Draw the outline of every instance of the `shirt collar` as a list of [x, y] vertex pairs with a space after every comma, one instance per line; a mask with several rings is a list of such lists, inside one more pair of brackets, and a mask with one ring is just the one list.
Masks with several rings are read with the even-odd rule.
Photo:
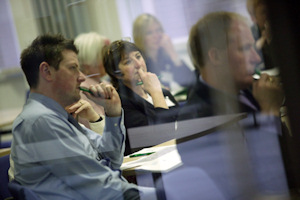
[[31, 100], [35, 100], [41, 103], [46, 107], [54, 111], [55, 112], [62, 114], [63, 116], [67, 118], [68, 116], [68, 114], [64, 108], [57, 102], [53, 99], [46, 96], [38, 93], [30, 92], [28, 99], [29, 101]]

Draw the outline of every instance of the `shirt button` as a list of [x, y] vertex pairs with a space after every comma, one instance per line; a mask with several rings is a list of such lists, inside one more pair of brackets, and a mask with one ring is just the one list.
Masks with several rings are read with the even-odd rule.
[[116, 123], [113, 125], [116, 127], [119, 125]]

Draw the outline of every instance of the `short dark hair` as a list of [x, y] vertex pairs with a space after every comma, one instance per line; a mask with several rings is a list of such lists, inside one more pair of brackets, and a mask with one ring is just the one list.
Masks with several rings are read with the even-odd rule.
[[145, 58], [141, 50], [133, 43], [126, 41], [120, 40], [119, 40], [112, 42], [110, 45], [103, 48], [102, 56], [103, 60], [102, 61], [106, 71], [110, 77], [111, 78], [111, 82], [115, 88], [119, 89], [119, 79], [116, 77], [122, 75], [120, 72], [119, 68], [119, 64], [122, 59], [128, 54], [134, 51], [139, 51], [143, 57], [145, 60]]
[[207, 14], [203, 18], [199, 19], [197, 23], [192, 27], [190, 31], [188, 45], [189, 43], [189, 52], [191, 56], [192, 61], [197, 70], [201, 71], [200, 70], [205, 64], [207, 60], [208, 56], [208, 52], [210, 48], [214, 47], [220, 49], [226, 49], [228, 42], [228, 35], [231, 25], [234, 20], [241, 20], [246, 22], [246, 19], [237, 13], [221, 11], [219, 12], [215, 12]]
[[73, 41], [65, 38], [60, 34], [53, 35], [49, 34], [45, 34], [37, 37], [31, 44], [31, 45], [22, 51], [21, 58], [21, 66], [23, 71], [25, 75], [30, 88], [35, 88], [38, 86], [39, 76], [39, 67], [42, 62], [46, 62], [57, 70], [59, 69], [59, 63], [63, 60], [62, 51], [67, 50], [71, 50], [78, 54], [78, 51]]

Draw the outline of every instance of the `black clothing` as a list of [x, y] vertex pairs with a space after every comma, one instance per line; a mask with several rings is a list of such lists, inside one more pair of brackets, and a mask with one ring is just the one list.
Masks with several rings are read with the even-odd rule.
[[260, 109], [259, 105], [249, 90], [244, 90], [242, 91], [244, 95], [255, 108], [255, 109], [243, 103], [239, 100], [238, 96], [233, 96], [226, 93], [210, 87], [205, 84], [199, 80], [198, 80], [194, 87], [187, 98], [187, 102], [180, 111], [178, 119], [181, 120], [218, 115], [231, 114], [235, 113], [248, 112], [246, 113], [253, 112], [261, 110]]
[[[124, 112], [124, 121], [126, 129], [134, 127], [144, 126], [171, 122], [176, 120], [178, 109], [178, 104], [172, 95], [168, 90], [163, 89], [163, 95], [168, 98], [176, 105], [168, 109], [160, 108], [156, 108], [150, 103], [138, 95], [126, 86], [121, 84], [118, 90]], [[126, 141], [125, 156], [132, 152], [131, 151], [128, 139], [128, 135], [127, 134]]]

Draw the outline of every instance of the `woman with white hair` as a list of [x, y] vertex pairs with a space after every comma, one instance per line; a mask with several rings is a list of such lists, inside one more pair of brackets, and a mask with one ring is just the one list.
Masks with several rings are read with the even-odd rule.
[[104, 46], [109, 45], [110, 42], [109, 39], [95, 32], [91, 32], [87, 33], [83, 33], [79, 35], [76, 37], [74, 42], [76, 46], [79, 51], [78, 58], [80, 64], [81, 70], [81, 71], [89, 77], [97, 81], [98, 82], [105, 81], [109, 81], [109, 80], [102, 63], [102, 50]]
[[[75, 38], [74, 43], [78, 50], [79, 50], [78, 57], [79, 62], [81, 70], [86, 76], [86, 80], [80, 84], [83, 87], [89, 88], [90, 85], [94, 85], [102, 82], [106, 82], [106, 83], [110, 82], [110, 79], [106, 72], [102, 62], [102, 49], [106, 46], [110, 44], [110, 40], [106, 37], [99, 34], [95, 32], [91, 32], [87, 33], [83, 33], [79, 35]], [[82, 104], [77, 103], [71, 107], [74, 109], [71, 111], [75, 112], [76, 109], [81, 109], [79, 108], [90, 104], [96, 113], [98, 113], [100, 116], [99, 120], [97, 120], [98, 123], [91, 123], [86, 119], [79, 116], [78, 121], [82, 124], [100, 134], [102, 134], [104, 127], [105, 121], [104, 108], [87, 98], [85, 94], [81, 93], [81, 101], [86, 103]]]

